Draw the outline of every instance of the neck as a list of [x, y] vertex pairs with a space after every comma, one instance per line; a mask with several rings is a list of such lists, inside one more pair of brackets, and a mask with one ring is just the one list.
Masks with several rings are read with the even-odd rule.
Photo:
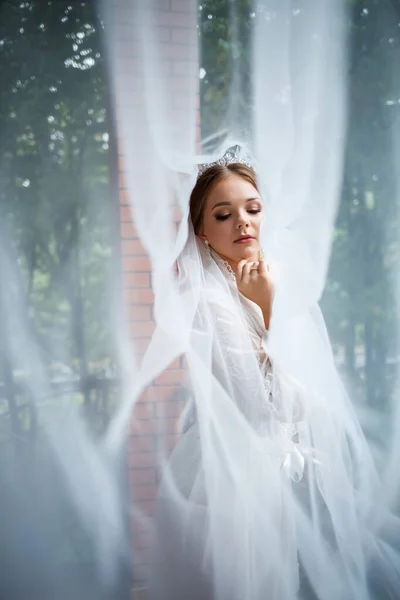
[[237, 266], [238, 263], [220, 253], [216, 252], [213, 248], [213, 252], [222, 260], [229, 264], [229, 265], [235, 273]]

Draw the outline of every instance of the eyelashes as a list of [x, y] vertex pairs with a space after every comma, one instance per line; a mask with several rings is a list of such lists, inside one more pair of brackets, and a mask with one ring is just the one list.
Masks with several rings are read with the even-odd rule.
[[[225, 215], [216, 215], [215, 218], [218, 221], [226, 221], [231, 215], [232, 214], [227, 214]], [[249, 214], [253, 214], [253, 215], [257, 214], [261, 212], [261, 209], [251, 209], [247, 211]]]

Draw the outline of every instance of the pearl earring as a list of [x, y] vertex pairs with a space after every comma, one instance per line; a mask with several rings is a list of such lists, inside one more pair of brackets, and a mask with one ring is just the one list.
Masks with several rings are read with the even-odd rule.
[[209, 242], [206, 238], [204, 241], [204, 244], [208, 247], [209, 246]]

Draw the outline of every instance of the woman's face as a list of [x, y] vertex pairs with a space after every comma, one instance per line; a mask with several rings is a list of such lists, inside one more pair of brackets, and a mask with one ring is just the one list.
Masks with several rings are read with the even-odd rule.
[[257, 189], [249, 182], [237, 175], [233, 174], [215, 184], [207, 198], [205, 205], [203, 223], [199, 235], [201, 239], [206, 240], [215, 252], [235, 269], [237, 264], [241, 259], [258, 260], [260, 246], [259, 241], [260, 229], [263, 218], [263, 206]]

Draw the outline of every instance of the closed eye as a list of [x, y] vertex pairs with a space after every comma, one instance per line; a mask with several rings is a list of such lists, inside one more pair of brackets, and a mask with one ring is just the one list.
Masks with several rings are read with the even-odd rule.
[[[225, 221], [231, 216], [230, 212], [229, 214], [219, 215], [215, 215], [215, 219], [219, 221]], [[250, 214], [257, 214], [261, 212], [263, 210], [260, 208], [252, 208], [254, 209], [249, 209], [246, 211]]]

